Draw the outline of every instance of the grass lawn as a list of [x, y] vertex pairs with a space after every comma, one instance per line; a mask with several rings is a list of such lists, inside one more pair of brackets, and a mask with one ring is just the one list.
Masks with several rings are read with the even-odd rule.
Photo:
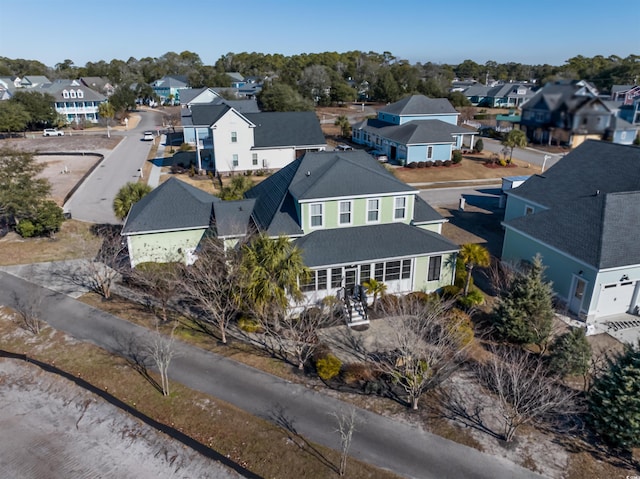
[[[171, 395], [165, 398], [140, 374], [124, 360], [88, 343], [77, 342], [59, 332], [47, 327], [36, 337], [26, 334], [4, 315], [0, 315], [0, 335], [3, 339], [3, 349], [24, 354], [50, 364], [83, 379], [119, 399], [144, 414], [189, 436], [205, 446], [225, 456], [245, 468], [265, 478], [304, 477], [338, 477], [336, 466], [340, 460], [338, 452], [306, 441], [302, 438], [268, 422], [253, 416], [229, 404], [185, 387], [177, 383], [171, 383]], [[371, 478], [392, 479], [398, 476], [350, 458], [347, 468], [348, 477], [359, 479]], [[160, 380], [154, 373], [150, 374], [156, 380]]]

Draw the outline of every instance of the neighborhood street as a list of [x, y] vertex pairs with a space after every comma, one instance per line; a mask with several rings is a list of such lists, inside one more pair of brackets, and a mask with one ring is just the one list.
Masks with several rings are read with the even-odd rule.
[[[274, 422], [310, 440], [339, 450], [339, 439], [331, 414], [346, 409], [347, 404], [301, 385], [291, 383], [244, 365], [183, 343], [177, 343], [178, 355], [171, 364], [169, 374], [172, 379], [192, 388], [226, 401], [258, 416]], [[354, 457], [409, 478], [534, 478], [540, 476], [502, 458], [484, 454], [474, 449], [455, 443], [400, 422], [360, 409], [356, 412], [358, 419], [350, 453]], [[127, 322], [56, 292], [46, 290], [41, 309], [47, 312], [47, 322], [53, 327], [63, 331], [80, 340], [88, 341], [115, 353], [126, 354], [131, 338], [143, 338], [151, 333], [147, 330]], [[28, 294], [30, 286], [27, 281], [0, 271], [0, 304], [14, 306], [14, 291], [20, 298]]]
[[[545, 171], [556, 163], [562, 158], [563, 154], [548, 154], [542, 151], [528, 147], [523, 149], [519, 148], [514, 149], [513, 157], [523, 162], [542, 167], [544, 165]], [[484, 146], [484, 150], [500, 154], [504, 147], [501, 145], [500, 141], [484, 137], [482, 137]], [[476, 141], [481, 137], [477, 137], [475, 141]], [[545, 155], [547, 159], [545, 162]]]
[[140, 174], [139, 170], [144, 164], [151, 148], [152, 142], [142, 141], [142, 133], [146, 130], [155, 131], [156, 127], [161, 120], [160, 113], [148, 110], [142, 110], [137, 112], [141, 120], [135, 128], [125, 131], [111, 131], [112, 136], [123, 136], [122, 140], [118, 146], [107, 154], [101, 164], [87, 177], [64, 207], [65, 211], [70, 212], [74, 219], [100, 224], [120, 224], [113, 212], [112, 203], [118, 190], [128, 182], [136, 181]]

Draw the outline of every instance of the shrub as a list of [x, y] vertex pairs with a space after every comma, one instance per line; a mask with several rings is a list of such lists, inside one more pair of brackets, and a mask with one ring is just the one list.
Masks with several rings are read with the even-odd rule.
[[397, 296], [390, 294], [384, 294], [379, 298], [378, 303], [378, 307], [384, 310], [397, 310], [399, 303], [399, 299]]
[[441, 288], [439, 293], [442, 298], [449, 299], [456, 297], [460, 292], [463, 289], [459, 286], [455, 285], [448, 285]]
[[461, 346], [465, 346], [471, 343], [474, 339], [474, 333], [473, 324], [469, 315], [460, 309], [455, 308], [451, 310], [449, 320], [447, 324], [449, 331], [453, 333]]
[[375, 380], [376, 378], [375, 372], [373, 371], [371, 367], [366, 364], [358, 363], [349, 363], [344, 365], [342, 369], [342, 378], [346, 384], [352, 384], [362, 382], [367, 382]]
[[474, 147], [474, 151], [478, 153], [480, 153], [482, 152], [484, 148], [484, 144], [482, 139], [478, 139], [475, 144]]
[[430, 297], [431, 298], [429, 294], [421, 291], [416, 291], [409, 293], [406, 295], [406, 299], [410, 301], [416, 301], [421, 303], [426, 304], [430, 301]]
[[445, 160], [443, 163], [443, 164], [445, 167], [449, 167], [453, 164], [452, 160]]
[[431, 161], [426, 161], [425, 163], [425, 167], [427, 167], [428, 168], [433, 166], [433, 162]]
[[253, 319], [248, 318], [244, 317], [241, 317], [238, 322], [238, 327], [242, 330], [249, 333], [254, 333], [259, 331], [260, 327], [257, 321]]
[[190, 151], [192, 147], [187, 143], [182, 143], [179, 148], [179, 151], [185, 152], [186, 151]]
[[331, 380], [337, 376], [341, 372], [342, 362], [334, 355], [329, 353], [317, 359], [316, 364], [316, 369], [319, 377], [325, 381]]
[[502, 167], [506, 167], [507, 163], [507, 161], [503, 159], [499, 159], [501, 160], [498, 160], [498, 164]]
[[408, 164], [407, 167], [413, 169], [418, 168], [418, 163], [416, 162], [412, 162]]
[[24, 238], [29, 238], [37, 235], [37, 229], [35, 225], [29, 220], [26, 219], [21, 221], [16, 227], [16, 232]]
[[557, 337], [551, 348], [550, 368], [555, 372], [563, 376], [570, 375], [583, 375], [587, 373], [590, 365], [592, 352], [590, 344], [587, 340], [585, 328], [576, 328]]
[[174, 174], [183, 174], [185, 171], [184, 167], [179, 165], [172, 165], [171, 168], [171, 173]]
[[458, 305], [464, 308], [469, 308], [483, 304], [485, 300], [482, 293], [479, 289], [475, 288], [470, 290], [467, 296], [463, 295], [458, 297], [457, 302]]
[[424, 168], [425, 166], [425, 161], [419, 161], [417, 166], [419, 167], [417, 168]]
[[189, 169], [188, 177], [194, 177], [195, 175], [195, 168], [192, 164]]
[[441, 160], [435, 160], [434, 165], [434, 166], [439, 167], [443, 166], [443, 161]]
[[452, 154], [452, 161], [454, 164], [458, 164], [462, 161], [463, 157], [462, 152], [459, 150], [454, 150]]

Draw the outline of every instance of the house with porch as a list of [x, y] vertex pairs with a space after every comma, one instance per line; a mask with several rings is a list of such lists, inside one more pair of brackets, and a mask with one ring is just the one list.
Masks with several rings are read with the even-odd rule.
[[[336, 296], [353, 305], [370, 299], [360, 297], [361, 284], [371, 278], [386, 283], [388, 293], [430, 292], [454, 283], [456, 258], [459, 247], [440, 235], [445, 219], [418, 196], [418, 190], [398, 180], [375, 159], [363, 151], [306, 153], [249, 190], [241, 201], [222, 201], [175, 179], [164, 183], [133, 206], [121, 233], [126, 237], [132, 266], [147, 261], [179, 260], [188, 263], [197, 259], [198, 243], [208, 234], [224, 239], [227, 247], [233, 247], [237, 240], [252, 231], [265, 232], [269, 237], [287, 236], [301, 249], [304, 262], [312, 271], [311, 279], [300, 286], [305, 296], [305, 304], [319, 304], [326, 296]], [[352, 321], [363, 320], [363, 310], [353, 307], [350, 312]]]
[[[280, 169], [310, 151], [320, 151], [326, 149], [326, 142], [317, 117], [314, 112], [252, 112], [252, 106], [257, 106], [253, 100], [224, 101], [207, 104], [195, 104], [182, 110], [182, 123], [184, 135], [184, 141], [196, 146], [196, 167], [200, 170], [212, 171], [216, 174], [226, 175], [237, 172]], [[246, 104], [247, 110], [241, 111]]]
[[82, 124], [84, 122], [93, 123], [97, 123], [99, 119], [98, 109], [100, 104], [107, 101], [107, 97], [103, 94], [96, 91], [86, 86], [78, 80], [55, 80], [54, 82], [46, 85], [38, 89], [39, 92], [50, 94], [54, 99], [54, 106], [56, 111], [65, 118], [68, 123]]
[[571, 81], [564, 80], [550, 83], [539, 90], [533, 98], [523, 105], [520, 126], [526, 134], [529, 142], [545, 144], [559, 144], [575, 148], [588, 139], [600, 140], [607, 138], [625, 143], [636, 136], [627, 132], [632, 128], [627, 121], [616, 120], [617, 107], [600, 97], [598, 91], [586, 81]]
[[588, 323], [603, 322], [616, 315], [637, 314], [640, 302], [640, 147], [590, 140], [582, 144], [541, 175], [533, 175], [518, 187], [505, 191], [507, 198], [504, 223], [505, 232], [502, 255], [503, 262], [515, 264], [529, 261], [539, 253], [545, 266], [547, 279], [551, 281], [557, 297], [567, 305], [567, 309]]
[[175, 105], [180, 104], [180, 91], [189, 88], [187, 76], [182, 75], [167, 75], [151, 83], [150, 85], [154, 92], [160, 99], [160, 104], [168, 104]]
[[530, 85], [525, 83], [507, 83], [494, 86], [487, 86], [479, 84], [473, 85], [462, 92], [472, 104], [476, 106], [495, 108], [519, 108], [534, 95]]
[[467, 143], [472, 148], [477, 131], [457, 126], [459, 114], [447, 99], [434, 99], [421, 95], [413, 95], [379, 109], [376, 119], [367, 119], [352, 126], [352, 142], [373, 148], [385, 154], [391, 162], [402, 164], [423, 161], [450, 160], [454, 149], [460, 149]]

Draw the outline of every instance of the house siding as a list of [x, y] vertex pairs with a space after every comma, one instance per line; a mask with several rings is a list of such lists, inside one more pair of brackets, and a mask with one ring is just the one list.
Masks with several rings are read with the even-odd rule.
[[208, 229], [193, 230], [131, 235], [127, 237], [130, 258], [132, 267], [140, 263], [151, 262], [186, 261], [186, 251], [190, 249], [195, 250]]
[[[444, 161], [451, 160], [452, 144], [434, 144], [430, 145], [409, 145], [407, 148], [407, 163], [425, 161], [434, 161], [439, 160]], [[431, 146], [433, 152], [431, 158], [427, 158], [427, 152], [428, 146]], [[452, 142], [455, 140], [452, 136]]]

